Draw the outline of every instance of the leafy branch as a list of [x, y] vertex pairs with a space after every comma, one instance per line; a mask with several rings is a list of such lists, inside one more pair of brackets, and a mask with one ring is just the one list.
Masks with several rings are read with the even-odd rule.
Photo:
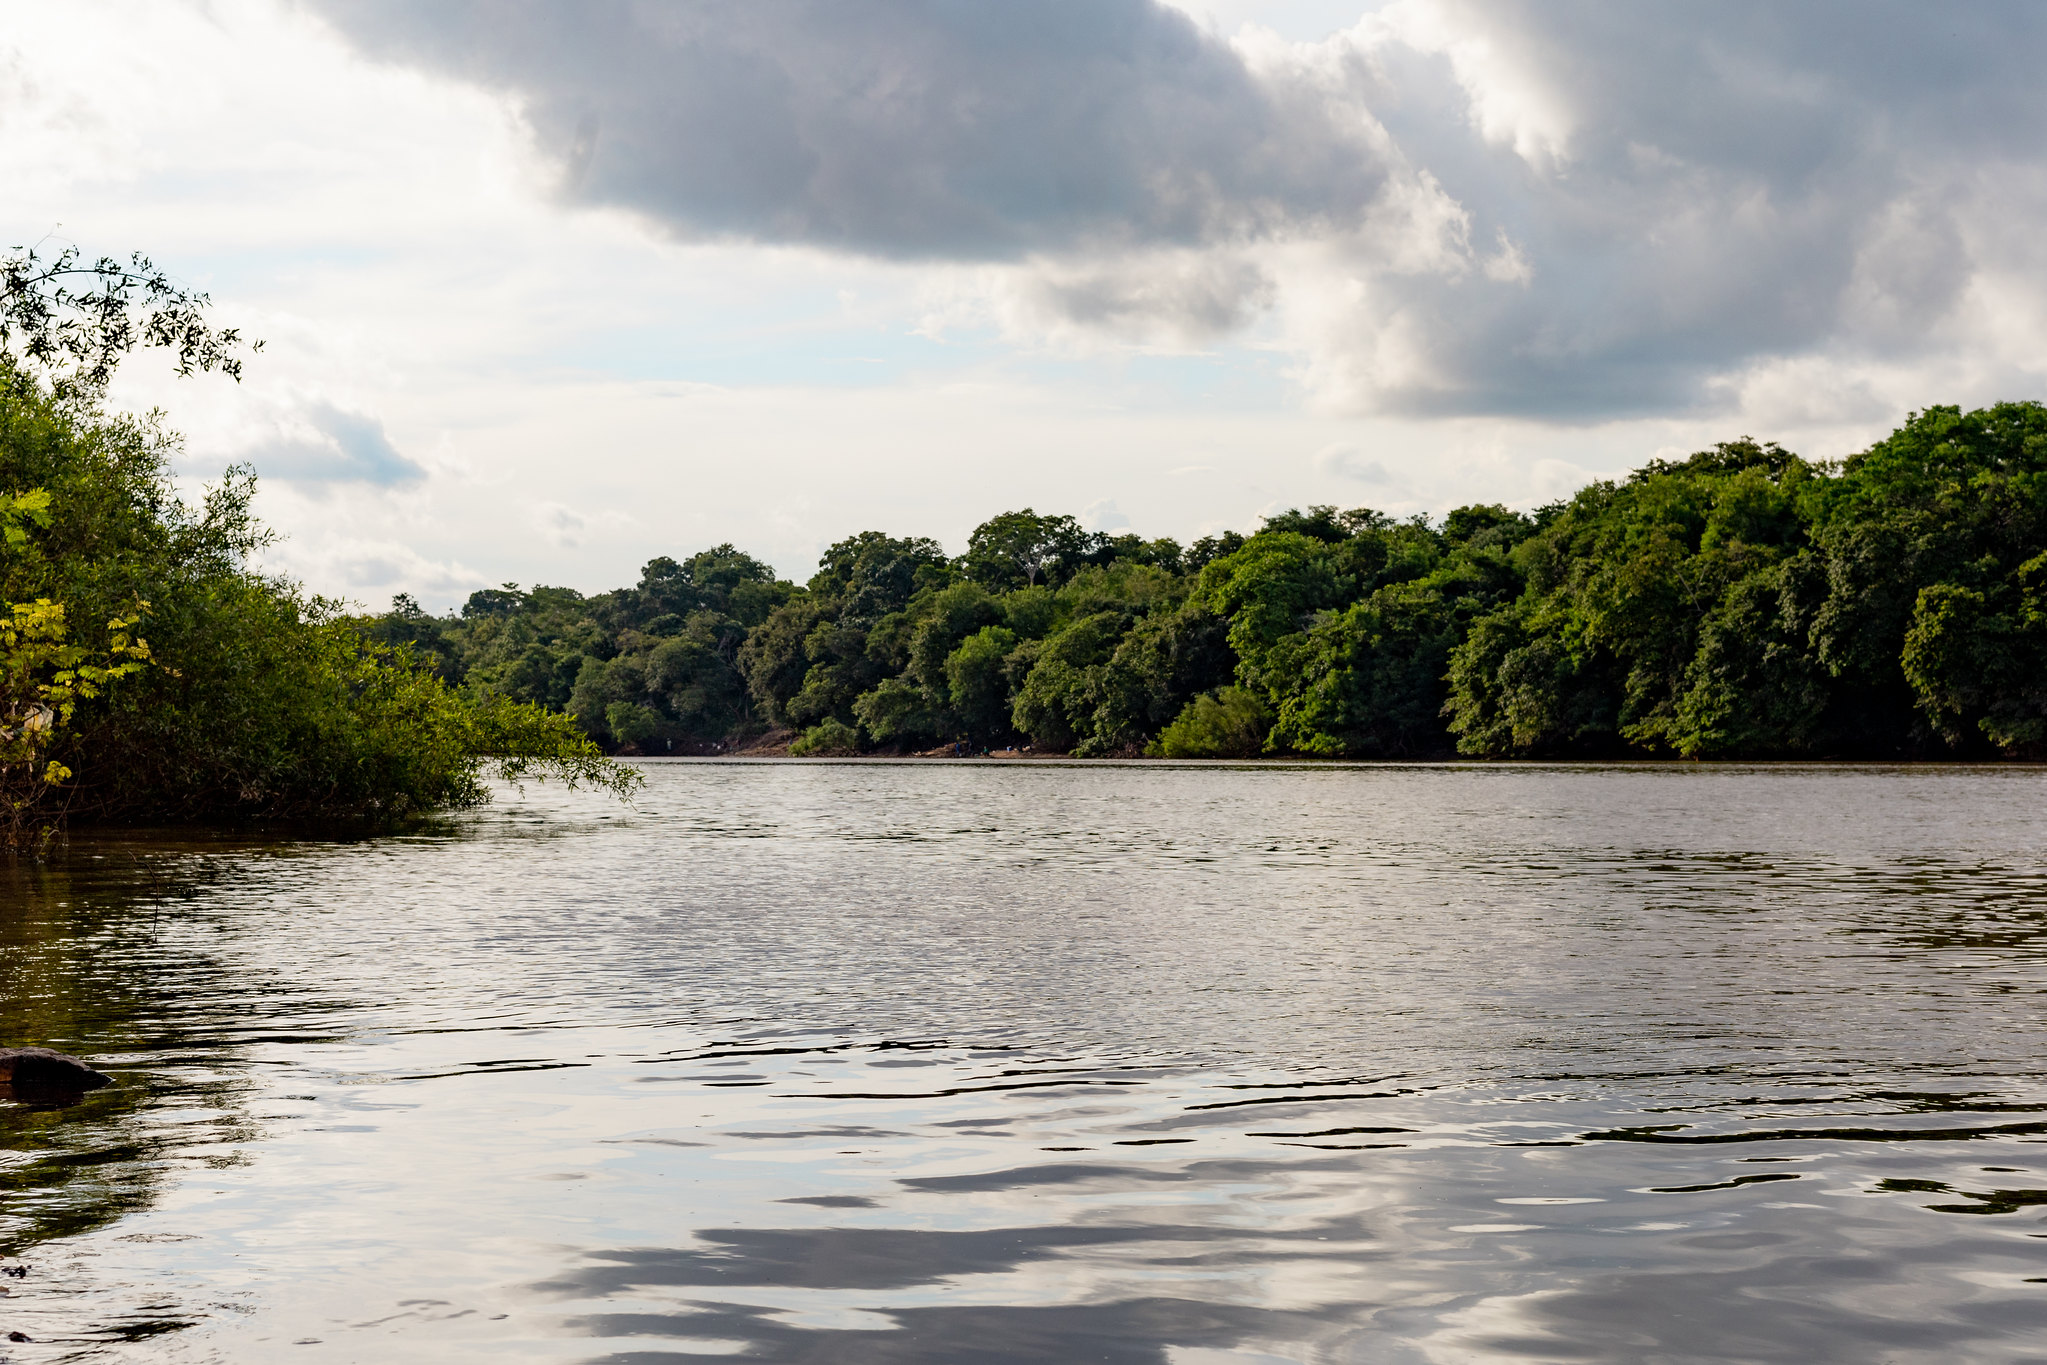
[[78, 703], [96, 697], [108, 684], [141, 671], [153, 660], [147, 643], [133, 634], [141, 615], [108, 620], [109, 644], [101, 651], [69, 641], [65, 607], [44, 597], [31, 602], [12, 604], [9, 614], [0, 617], [0, 844], [20, 844], [50, 792], [73, 777], [72, 769], [47, 755], [69, 732]]
[[51, 258], [30, 247], [0, 258], [0, 366], [10, 387], [30, 383], [30, 368], [46, 372], [60, 398], [103, 394], [122, 356], [139, 344], [172, 350], [178, 375], [217, 369], [239, 382], [242, 371], [242, 350], [259, 351], [263, 342], [246, 340], [238, 329], [213, 327], [204, 317], [209, 295], [180, 286], [143, 254], [133, 253], [126, 263], [104, 256], [88, 264], [76, 247], [66, 246]]

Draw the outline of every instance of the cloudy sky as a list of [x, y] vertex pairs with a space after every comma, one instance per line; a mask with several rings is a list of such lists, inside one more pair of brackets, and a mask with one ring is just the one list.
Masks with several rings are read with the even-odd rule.
[[935, 536], [956, 551], [979, 519], [1021, 505], [1184, 540], [1312, 501], [1431, 514], [1472, 499], [1532, 506], [1649, 459], [1748, 433], [1824, 458], [1851, 452], [1924, 404], [2047, 396], [2047, 6], [2032, 4], [1528, 4], [1433, 0], [699, 0], [0, 1], [0, 246], [74, 243], [90, 254], [143, 249], [268, 344], [244, 381], [171, 379], [159, 356], [131, 360], [117, 397], [164, 408], [188, 438], [180, 472], [196, 483], [243, 459], [263, 476], [263, 511], [287, 535], [274, 564], [319, 590], [377, 605], [404, 589], [439, 609], [488, 582], [561, 582], [590, 592], [633, 581], [643, 560], [731, 540], [801, 578], [823, 545], [863, 528]]

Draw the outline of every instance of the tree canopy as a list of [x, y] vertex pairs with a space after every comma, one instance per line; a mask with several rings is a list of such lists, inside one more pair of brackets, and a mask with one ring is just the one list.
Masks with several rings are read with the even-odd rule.
[[729, 545], [648, 565], [639, 585], [588, 598], [565, 588], [483, 589], [455, 616], [431, 618], [404, 604], [361, 625], [372, 640], [407, 645], [466, 688], [570, 712], [585, 733], [613, 752], [710, 753], [783, 726], [810, 752], [902, 751], [1015, 744], [1075, 755], [1426, 757], [1932, 758], [2047, 755], [2047, 406], [2010, 402], [1974, 412], [1940, 406], [1914, 414], [1891, 436], [1837, 466], [1810, 462], [1774, 444], [1737, 439], [1529, 512], [1478, 503], [1430, 520], [1322, 505], [1270, 515], [1256, 532], [1178, 543], [1085, 532], [1073, 518], [1020, 509], [984, 521], [955, 559], [930, 540], [866, 531], [830, 546], [807, 584], [789, 583]]

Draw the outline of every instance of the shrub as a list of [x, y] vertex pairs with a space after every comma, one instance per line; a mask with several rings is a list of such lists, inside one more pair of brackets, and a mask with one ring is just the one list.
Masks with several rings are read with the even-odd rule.
[[1153, 756], [1173, 758], [1245, 758], [1259, 755], [1270, 726], [1270, 715], [1257, 696], [1246, 689], [1232, 686], [1195, 698], [1162, 733], [1148, 752]]
[[829, 718], [805, 731], [790, 747], [791, 754], [801, 756], [842, 756], [858, 753], [859, 735], [857, 730], [835, 719]]

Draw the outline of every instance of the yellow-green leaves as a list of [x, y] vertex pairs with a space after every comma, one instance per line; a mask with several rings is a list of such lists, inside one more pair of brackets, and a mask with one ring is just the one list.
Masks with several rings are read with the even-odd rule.
[[68, 734], [79, 702], [96, 697], [112, 682], [142, 670], [151, 661], [148, 644], [132, 634], [140, 616], [109, 620], [107, 647], [97, 650], [71, 641], [64, 605], [41, 597], [32, 602], [14, 603], [0, 622], [0, 838], [11, 843], [51, 815], [54, 791], [75, 776], [71, 768], [48, 754]]
[[36, 488], [15, 494], [0, 494], [0, 542], [10, 549], [22, 549], [28, 542], [28, 522], [46, 529], [50, 523], [50, 492], [46, 489]]

